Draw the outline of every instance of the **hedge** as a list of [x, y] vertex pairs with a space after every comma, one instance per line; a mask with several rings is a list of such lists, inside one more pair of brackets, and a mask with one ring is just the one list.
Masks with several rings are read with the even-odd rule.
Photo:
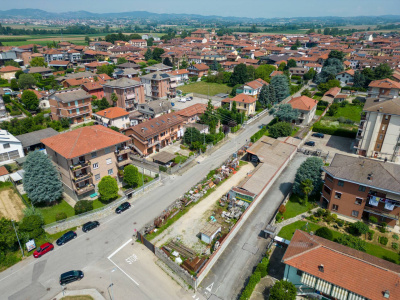
[[81, 200], [77, 202], [74, 207], [75, 213], [77, 215], [93, 210], [93, 201], [89, 200]]
[[252, 135], [250, 139], [253, 143], [260, 139], [267, 131], [267, 129], [268, 128], [264, 127], [263, 128], [259, 130], [259, 131]]
[[11, 100], [11, 102], [21, 110], [26, 116], [31, 117], [32, 117], [32, 114], [25, 109], [21, 104], [14, 100]]
[[338, 136], [351, 138], [355, 138], [357, 133], [357, 129], [350, 130], [342, 128], [328, 127], [321, 125], [321, 123], [320, 122], [316, 122], [313, 126], [312, 130], [315, 132], [332, 135]]
[[250, 299], [251, 295], [259, 281], [268, 274], [269, 261], [268, 257], [264, 257], [260, 263], [257, 266], [254, 273], [250, 276], [249, 281], [243, 291], [240, 297], [240, 300], [246, 300]]

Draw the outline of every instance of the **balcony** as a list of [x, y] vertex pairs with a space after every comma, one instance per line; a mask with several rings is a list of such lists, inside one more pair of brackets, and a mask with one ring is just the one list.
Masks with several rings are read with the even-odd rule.
[[136, 98], [136, 95], [133, 93], [129, 93], [124, 96], [126, 96], [126, 100], [132, 100]]
[[117, 162], [117, 166], [120, 167], [122, 167], [132, 163], [132, 160], [129, 158], [122, 160], [118, 160]]
[[91, 183], [83, 187], [76, 187], [76, 193], [79, 195], [81, 195], [91, 191], [95, 189], [95, 188], [94, 184]]
[[153, 141], [153, 142], [148, 144], [148, 147], [152, 147], [152, 146], [160, 144], [160, 140], [155, 140], [157, 141]]
[[395, 220], [399, 220], [399, 216], [394, 214], [391, 214], [385, 211], [378, 208], [371, 207], [369, 206], [365, 206], [364, 209], [365, 212], [367, 212], [378, 215], [391, 219]]
[[77, 170], [85, 168], [90, 167], [90, 161], [82, 161], [70, 166], [70, 168], [72, 172]]
[[75, 183], [80, 182], [84, 180], [89, 179], [92, 177], [92, 173], [88, 173], [86, 174], [81, 174], [76, 177], [73, 178], [73, 180]]
[[119, 156], [125, 154], [130, 153], [133, 151], [128, 147], [124, 147], [126, 148], [121, 148], [116, 150], [115, 153], [116, 156]]

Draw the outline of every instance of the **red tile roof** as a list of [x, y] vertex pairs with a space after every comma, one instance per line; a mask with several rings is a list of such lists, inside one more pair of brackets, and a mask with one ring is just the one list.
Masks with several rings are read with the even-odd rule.
[[0, 166], [0, 176], [3, 176], [9, 174], [9, 173], [5, 167], [6, 166]]
[[372, 81], [371, 82], [369, 85], [369, 87], [373, 87], [390, 89], [394, 88], [396, 89], [400, 89], [400, 83], [398, 83], [392, 80], [387, 78], [387, 79], [378, 80]]
[[54, 61], [49, 62], [49, 65], [62, 65], [67, 66], [65, 65], [72, 64], [68, 61], [56, 60], [52, 60]]
[[[355, 293], [369, 299], [385, 300], [384, 291], [390, 291], [390, 299], [400, 299], [400, 266], [387, 261], [365, 253], [299, 230], [296, 230], [283, 258], [284, 263], [333, 284]], [[322, 263], [324, 270], [322, 273], [318, 268]]]
[[305, 111], [311, 111], [317, 104], [317, 100], [315, 100], [306, 96], [303, 95], [303, 96], [296, 97], [291, 99], [288, 103], [291, 104], [291, 105], [293, 109], [297, 109]]
[[128, 112], [122, 108], [118, 107], [111, 107], [95, 113], [97, 115], [110, 119], [114, 119], [119, 118], [123, 116], [128, 116], [129, 114], [129, 112]]
[[95, 82], [89, 82], [82, 84], [82, 88], [86, 90], [87, 91], [91, 91], [101, 89], [103, 88], [103, 85], [99, 82], [93, 81]]
[[325, 93], [324, 96], [329, 96], [336, 97], [337, 95], [341, 90], [342, 89], [338, 87], [334, 87], [332, 88]]
[[12, 66], [6, 66], [0, 69], [0, 73], [3, 73], [16, 72], [22, 69]]
[[269, 85], [268, 82], [267, 82], [260, 78], [257, 79], [250, 82], [245, 83], [245, 85], [246, 85], [252, 88], [252, 89], [256, 89], [260, 88], [264, 85]]
[[235, 101], [233, 102], [248, 103], [253, 103], [257, 101], [257, 99], [249, 95], [247, 95], [243, 93], [240, 94], [232, 98], [227, 98], [222, 101], [223, 102], [230, 102]]
[[128, 137], [111, 129], [105, 127], [101, 125], [96, 125], [92, 126], [83, 127], [64, 133], [59, 134], [51, 137], [40, 140], [44, 145], [67, 159], [71, 159], [121, 143], [132, 140]]
[[190, 117], [198, 114], [202, 114], [206, 111], [207, 105], [205, 104], [198, 103], [178, 111], [175, 113], [183, 117]]

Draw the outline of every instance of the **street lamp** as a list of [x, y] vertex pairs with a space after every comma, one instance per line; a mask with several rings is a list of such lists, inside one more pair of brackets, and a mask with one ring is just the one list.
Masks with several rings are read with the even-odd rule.
[[116, 268], [113, 268], [110, 273], [110, 282], [111, 282], [108, 288], [112, 287], [111, 288], [111, 300], [114, 300], [113, 287], [114, 283], [113, 285], [112, 278], [112, 274], [115, 270], [116, 272]]
[[14, 221], [12, 218], [11, 223], [12, 221], [12, 225], [14, 229], [19, 245], [19, 246], [21, 250], [22, 255], [24, 258], [24, 253], [19, 239], [16, 229], [14, 225]]

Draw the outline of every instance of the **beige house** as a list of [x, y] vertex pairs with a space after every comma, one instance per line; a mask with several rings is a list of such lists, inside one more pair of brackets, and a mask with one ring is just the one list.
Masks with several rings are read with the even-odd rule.
[[291, 99], [291, 100], [287, 103], [291, 105], [293, 109], [297, 109], [300, 113], [298, 120], [296, 120], [296, 124], [307, 125], [312, 121], [315, 115], [318, 101], [316, 100], [303, 95], [303, 96], [296, 97]]
[[232, 98], [227, 98], [223, 100], [222, 99], [222, 104], [230, 103], [229, 104], [229, 109], [231, 110], [232, 108], [233, 102], [236, 102], [236, 109], [241, 112], [244, 112], [246, 116], [253, 114], [256, 112], [256, 98], [252, 97], [252, 96], [242, 93]]
[[1, 68], [0, 69], [0, 77], [3, 79], [10, 80], [15, 78], [15, 73], [22, 69], [12, 66], [6, 66]]
[[368, 87], [368, 97], [392, 98], [397, 98], [399, 95], [400, 87], [400, 83], [399, 83], [387, 78], [387, 79], [378, 80], [372, 81], [371, 82]]
[[47, 153], [55, 165], [61, 177], [64, 187], [64, 191], [73, 198], [78, 199], [86, 197], [95, 193], [97, 184], [100, 182], [101, 178], [108, 175], [118, 179], [118, 170], [131, 163], [129, 156], [131, 152], [130, 146], [130, 138], [120, 133], [100, 125], [84, 127], [40, 140], [45, 145]]
[[[122, 78], [108, 82], [103, 84], [104, 94], [108, 102], [112, 105], [120, 107], [128, 111], [132, 111], [137, 108], [138, 104], [145, 103], [145, 97], [144, 93], [143, 84], [135, 80], [123, 77]], [[112, 96], [113, 92], [117, 95], [117, 100], [115, 104], [113, 103]]]
[[129, 112], [128, 112], [122, 108], [118, 107], [111, 107], [95, 113], [94, 112], [93, 116], [96, 120], [100, 122], [105, 126], [110, 127], [110, 126], [114, 126], [120, 129], [124, 129], [130, 127]]

